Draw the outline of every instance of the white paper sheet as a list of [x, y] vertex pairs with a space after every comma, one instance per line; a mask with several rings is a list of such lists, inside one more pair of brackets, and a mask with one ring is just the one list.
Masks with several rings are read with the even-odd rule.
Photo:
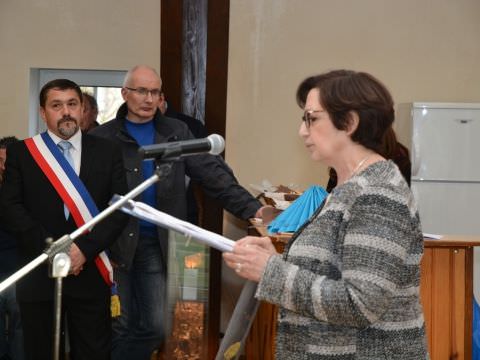
[[[136, 202], [130, 199], [127, 204], [120, 208], [123, 212], [165, 228], [173, 230], [223, 252], [228, 252], [232, 251], [235, 242], [225, 237], [174, 217], [158, 210], [141, 202]], [[113, 200], [115, 203], [117, 195]]]

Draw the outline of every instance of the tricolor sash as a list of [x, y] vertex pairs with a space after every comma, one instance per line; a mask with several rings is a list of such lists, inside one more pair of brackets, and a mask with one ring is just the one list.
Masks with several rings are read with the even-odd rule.
[[[24, 140], [27, 147], [34, 160], [41, 169], [66, 205], [77, 226], [80, 227], [99, 213], [98, 209], [85, 186], [47, 132], [45, 132]], [[111, 286], [113, 282], [113, 269], [105, 252], [101, 252], [95, 259], [95, 263], [100, 273], [107, 285]]]

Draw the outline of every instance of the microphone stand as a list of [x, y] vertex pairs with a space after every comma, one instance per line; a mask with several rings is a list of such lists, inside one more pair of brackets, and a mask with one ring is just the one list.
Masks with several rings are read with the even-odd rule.
[[70, 258], [68, 254], [70, 247], [74, 240], [110, 215], [115, 211], [119, 209], [130, 200], [142, 193], [145, 189], [159, 181], [166, 178], [170, 173], [172, 167], [172, 163], [181, 152], [181, 147], [175, 147], [170, 151], [166, 151], [161, 158], [155, 158], [157, 166], [154, 174], [122, 197], [116, 202], [112, 204], [70, 234], [64, 235], [57, 240], [47, 239], [47, 247], [43, 253], [0, 283], [0, 293], [26, 275], [48, 259], [51, 263], [50, 272], [51, 277], [55, 278], [54, 317], [54, 360], [59, 360], [61, 317], [62, 279], [67, 276], [70, 269]]
[[70, 268], [71, 262], [70, 257], [64, 252], [59, 252], [54, 256], [52, 264], [50, 266], [50, 277], [55, 278], [54, 299], [54, 340], [53, 344], [54, 348], [54, 355], [53, 353], [54, 360], [59, 360], [60, 339], [61, 319], [62, 288], [62, 282], [63, 278], [67, 276]]

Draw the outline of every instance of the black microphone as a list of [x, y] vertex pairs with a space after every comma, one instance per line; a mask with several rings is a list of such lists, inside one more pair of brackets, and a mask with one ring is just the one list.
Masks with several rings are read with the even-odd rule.
[[163, 143], [144, 146], [139, 148], [139, 153], [144, 159], [157, 158], [163, 159], [168, 158], [175, 158], [175, 157], [191, 155], [202, 153], [209, 153], [215, 155], [219, 155], [224, 151], [225, 143], [223, 137], [217, 134], [213, 134], [205, 138]]

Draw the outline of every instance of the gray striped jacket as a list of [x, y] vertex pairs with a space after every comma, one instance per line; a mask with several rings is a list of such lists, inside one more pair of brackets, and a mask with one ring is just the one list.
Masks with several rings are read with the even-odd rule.
[[276, 344], [277, 359], [333, 359], [337, 360], [356, 359], [387, 359], [416, 360], [428, 358], [422, 308], [419, 299], [420, 269], [419, 265], [423, 251], [423, 239], [417, 210], [412, 194], [397, 167], [392, 161], [381, 161], [371, 165], [333, 191], [321, 211], [314, 215], [308, 224], [293, 237], [283, 256], [277, 255], [270, 258], [258, 287], [256, 297], [280, 306]]

